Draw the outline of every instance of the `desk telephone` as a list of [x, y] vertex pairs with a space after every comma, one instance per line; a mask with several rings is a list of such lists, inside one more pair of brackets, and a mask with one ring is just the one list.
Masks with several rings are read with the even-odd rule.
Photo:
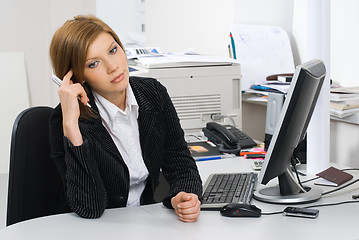
[[218, 145], [219, 145], [219, 152], [231, 153], [239, 155], [242, 148], [248, 148], [256, 146], [256, 142], [252, 139], [246, 134], [233, 126], [229, 125], [222, 125], [215, 122], [209, 122], [203, 130], [204, 134], [208, 139], [210, 141]]

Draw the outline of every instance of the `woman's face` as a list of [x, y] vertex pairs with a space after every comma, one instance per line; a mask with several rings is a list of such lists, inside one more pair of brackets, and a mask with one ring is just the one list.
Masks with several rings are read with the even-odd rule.
[[126, 55], [123, 50], [110, 34], [106, 33], [101, 33], [89, 46], [86, 58], [84, 74], [85, 81], [88, 83], [93, 90], [108, 100], [116, 104], [119, 98], [120, 94], [124, 93], [129, 83], [129, 73]]

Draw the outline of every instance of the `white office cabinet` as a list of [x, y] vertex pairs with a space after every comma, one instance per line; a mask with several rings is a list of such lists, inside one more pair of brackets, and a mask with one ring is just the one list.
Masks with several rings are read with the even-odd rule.
[[[211, 116], [213, 114], [225, 115], [232, 118], [235, 122], [237, 128], [242, 128], [242, 112], [241, 99], [240, 80], [241, 76], [239, 64], [230, 65], [229, 64], [220, 66], [205, 66], [187, 67], [146, 69], [148, 68], [135, 67], [138, 71], [131, 72], [130, 76], [143, 76], [155, 78], [161, 82], [166, 87], [178, 114], [182, 127], [186, 134], [195, 133], [199, 132], [205, 126], [207, 122], [212, 121]], [[220, 123], [232, 124], [231, 118], [225, 118]]]

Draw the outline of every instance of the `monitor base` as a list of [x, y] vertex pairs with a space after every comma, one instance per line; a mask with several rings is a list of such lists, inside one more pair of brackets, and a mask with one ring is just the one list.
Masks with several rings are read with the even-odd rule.
[[300, 193], [292, 195], [282, 195], [280, 194], [279, 185], [272, 187], [267, 187], [254, 192], [254, 197], [255, 199], [263, 202], [281, 204], [290, 204], [305, 203], [317, 201], [321, 196], [323, 191], [318, 187], [314, 186], [308, 187], [304, 187], [309, 191], [302, 193]]

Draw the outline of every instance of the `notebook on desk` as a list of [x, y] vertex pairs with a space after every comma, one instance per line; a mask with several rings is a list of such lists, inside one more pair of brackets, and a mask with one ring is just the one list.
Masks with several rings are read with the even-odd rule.
[[193, 158], [197, 161], [201, 161], [219, 159], [230, 157], [234, 157], [236, 155], [232, 154], [224, 153], [219, 151], [219, 147], [213, 143], [209, 141], [200, 141], [196, 142], [191, 142], [187, 144]]

